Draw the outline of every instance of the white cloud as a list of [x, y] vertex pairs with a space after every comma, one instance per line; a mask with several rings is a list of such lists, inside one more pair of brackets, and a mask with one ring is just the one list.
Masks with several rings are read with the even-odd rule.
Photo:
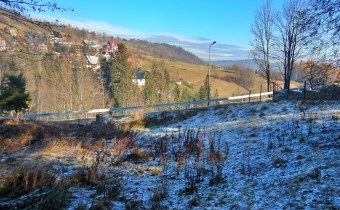
[[40, 14], [36, 14], [32, 15], [33, 18], [45, 20], [53, 22], [57, 20], [59, 21], [59, 23], [72, 25], [73, 27], [77, 27], [81, 29], [84, 28], [90, 31], [100, 32], [104, 32], [107, 34], [117, 36], [124, 38], [145, 38], [149, 36], [149, 34], [135, 31], [131, 30], [121, 27], [117, 26], [113, 26], [113, 25], [103, 21], [95, 21], [86, 19], [78, 18], [68, 18], [55, 16], [51, 16]]
[[211, 41], [211, 40], [199, 38], [191, 38], [179, 35], [166, 33], [160, 33], [155, 35], [158, 36], [171, 37], [181, 42], [186, 42], [194, 44], [207, 44], [213, 41]]
[[[142, 39], [147, 40], [153, 42], [166, 43], [184, 48], [186, 50], [194, 54], [203, 60], [207, 61], [209, 56], [209, 51], [208, 53], [209, 45], [214, 41], [212, 40], [200, 37], [187, 37], [180, 35], [167, 33], [163, 33], [151, 34], [133, 30], [127, 29], [123, 27], [113, 25], [109, 23], [102, 21], [97, 21], [80, 18], [69, 17], [65, 17], [61, 14], [59, 15], [51, 16], [40, 14], [33, 14], [32, 17], [38, 19], [45, 20], [53, 22], [57, 20], [59, 21], [59, 23], [72, 25], [73, 27], [84, 28], [90, 31], [100, 32], [102, 33], [104, 32], [108, 35], [110, 35], [128, 39]], [[215, 61], [220, 60], [229, 60], [246, 59], [248, 56], [248, 49], [245, 49], [239, 46], [229, 44], [221, 43], [217, 40], [217, 42], [211, 49], [211, 60]]]

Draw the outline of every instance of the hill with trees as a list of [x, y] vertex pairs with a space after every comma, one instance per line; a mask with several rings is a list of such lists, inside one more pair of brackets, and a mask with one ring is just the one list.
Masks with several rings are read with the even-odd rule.
[[[161, 43], [153, 43], [141, 40], [126, 40], [82, 29], [50, 23], [35, 22], [20, 15], [20, 22], [15, 19], [10, 11], [0, 10], [8, 15], [3, 16], [0, 25], [1, 36], [5, 43], [5, 47], [0, 53], [0, 60], [1, 80], [5, 74], [22, 75], [26, 82], [26, 89], [32, 98], [29, 109], [24, 110], [33, 113], [37, 113], [104, 108], [115, 106], [143, 105], [147, 104], [172, 102], [206, 98], [206, 94], [199, 90], [207, 90], [205, 79], [207, 74], [207, 66], [197, 57], [179, 47]], [[243, 75], [238, 72], [250, 72], [242, 68], [228, 71], [212, 66], [211, 87], [211, 95], [215, 97], [223, 97], [245, 93], [251, 90], [258, 93], [261, 78], [251, 72], [250, 83], [245, 85], [237, 75]], [[132, 84], [136, 69], [140, 69], [144, 73], [146, 81], [145, 86], [137, 86]], [[117, 48], [108, 55], [102, 55], [103, 45], [108, 45], [108, 40], [113, 40]], [[88, 58], [99, 62], [95, 70]], [[96, 47], [85, 44], [84, 40], [90, 43], [97, 43]]]
[[143, 40], [135, 39], [125, 40], [124, 42], [130, 49], [132, 53], [149, 55], [157, 57], [176, 61], [187, 62], [185, 63], [202, 64], [200, 65], [206, 64], [202, 60], [195, 55], [187, 51], [180, 47], [163, 43], [154, 43]]

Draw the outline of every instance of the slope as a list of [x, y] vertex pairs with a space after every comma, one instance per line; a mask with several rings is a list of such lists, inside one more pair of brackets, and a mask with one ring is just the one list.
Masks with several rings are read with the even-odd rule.
[[[34, 125], [0, 125], [0, 138], [2, 155], [0, 161], [0, 208], [7, 209], [38, 207], [46, 202], [53, 206], [60, 205], [67, 209], [91, 208], [125, 209], [132, 207], [146, 209], [161, 209], [166, 207], [180, 209], [336, 209], [340, 208], [339, 164], [340, 108], [339, 101], [317, 102], [283, 102], [274, 102], [224, 105], [220, 107], [167, 112], [149, 115], [148, 119], [158, 123], [148, 127], [133, 127], [125, 132], [119, 129], [136, 120], [141, 121], [141, 118], [128, 118], [109, 124], [69, 125], [63, 124]], [[45, 177], [55, 177], [50, 180]]]

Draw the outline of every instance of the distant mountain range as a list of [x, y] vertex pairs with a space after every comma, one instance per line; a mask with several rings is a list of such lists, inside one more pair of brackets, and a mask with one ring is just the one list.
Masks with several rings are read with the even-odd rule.
[[256, 70], [258, 67], [254, 60], [250, 59], [245, 59], [243, 60], [229, 60], [215, 61], [211, 61], [211, 64], [213, 64], [220, 67], [228, 67], [234, 65], [243, 65], [245, 66]]

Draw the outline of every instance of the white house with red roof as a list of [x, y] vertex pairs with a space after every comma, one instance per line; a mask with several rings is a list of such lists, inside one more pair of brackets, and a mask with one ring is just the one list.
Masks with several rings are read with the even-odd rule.
[[108, 45], [112, 50], [113, 52], [117, 50], [118, 50], [118, 41], [114, 40], [109, 40], [107, 44], [108, 44]]

